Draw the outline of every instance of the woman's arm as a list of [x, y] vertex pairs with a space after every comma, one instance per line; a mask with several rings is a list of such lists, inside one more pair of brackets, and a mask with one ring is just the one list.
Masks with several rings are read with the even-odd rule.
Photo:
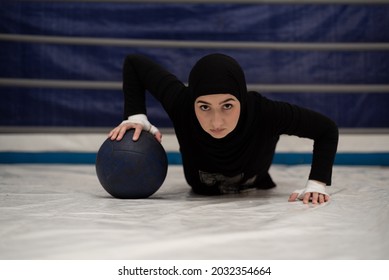
[[178, 80], [175, 76], [147, 57], [139, 55], [128, 55], [125, 59], [123, 67], [123, 82], [124, 104], [124, 119], [126, 119], [130, 116], [138, 114], [146, 114], [145, 97], [145, 92], [146, 90], [152, 94], [163, 106], [168, 113], [173, 109], [175, 98], [185, 86], [182, 82]]
[[162, 136], [158, 130], [148, 122], [145, 100], [145, 94], [146, 90], [152, 94], [162, 105], [168, 114], [173, 111], [174, 106], [177, 101], [177, 97], [181, 91], [185, 86], [173, 75], [158, 64], [145, 56], [137, 55], [128, 55], [125, 59], [123, 67], [123, 85], [124, 103], [123, 122], [111, 131], [108, 136], [113, 140], [121, 140], [127, 130], [131, 129], [135, 129], [133, 140], [136, 141], [139, 137], [140, 133], [144, 130], [150, 131], [160, 142]]
[[283, 134], [294, 135], [300, 137], [312, 139], [314, 142], [311, 168], [307, 184], [304, 192], [298, 194], [293, 193], [290, 198], [290, 202], [298, 198], [303, 199], [304, 203], [308, 203], [310, 198], [314, 203], [327, 201], [329, 197], [325, 190], [325, 185], [331, 185], [332, 181], [332, 171], [338, 143], [338, 127], [331, 119], [317, 112], [308, 109], [282, 102], [268, 101], [271, 105], [273, 113], [275, 117], [273, 122], [277, 134]]
[[300, 137], [312, 139], [314, 141], [313, 148], [313, 153], [311, 169], [309, 176], [309, 180], [314, 180], [325, 183], [327, 185], [331, 185], [332, 169], [337, 149], [338, 141], [338, 127], [331, 119], [317, 112], [298, 106], [283, 102], [270, 101], [272, 108], [273, 124], [277, 134], [281, 135], [282, 134], [294, 135]]

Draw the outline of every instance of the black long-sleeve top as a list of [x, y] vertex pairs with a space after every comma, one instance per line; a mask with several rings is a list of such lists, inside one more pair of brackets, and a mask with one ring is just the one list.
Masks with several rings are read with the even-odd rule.
[[197, 148], [191, 121], [194, 106], [187, 87], [170, 72], [146, 57], [138, 55], [128, 55], [125, 60], [123, 68], [124, 119], [136, 114], [146, 114], [145, 95], [146, 90], [152, 94], [162, 105], [173, 123], [183, 161], [184, 172], [186, 180], [195, 192], [206, 194], [215, 194], [220, 193], [220, 186], [214, 182], [218, 182], [222, 184], [242, 185], [253, 184], [257, 187], [262, 188], [275, 186], [268, 173], [280, 135], [285, 134], [314, 139], [312, 163], [309, 179], [331, 184], [332, 170], [338, 142], [338, 128], [332, 120], [314, 111], [284, 102], [274, 101], [268, 99], [255, 92], [248, 92], [248, 102], [254, 106], [258, 121], [257, 127], [252, 131], [252, 138], [255, 143], [255, 148], [248, 149], [242, 157], [251, 157], [255, 154], [254, 160], [244, 164], [237, 159], [235, 167], [233, 161], [225, 165], [218, 162], [212, 162], [211, 158], [207, 159], [207, 152]]

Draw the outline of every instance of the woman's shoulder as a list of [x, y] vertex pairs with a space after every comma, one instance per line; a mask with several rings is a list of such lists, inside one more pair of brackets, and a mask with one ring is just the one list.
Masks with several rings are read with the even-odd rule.
[[262, 111], [262, 109], [270, 108], [274, 106], [276, 102], [270, 99], [258, 92], [254, 91], [249, 91], [248, 94], [248, 102], [254, 105], [257, 109]]
[[287, 112], [295, 110], [293, 105], [285, 101], [275, 100], [261, 94], [262, 93], [251, 91], [253, 92], [249, 92], [249, 103], [251, 103], [256, 113], [261, 115], [261, 117], [269, 120], [287, 116]]

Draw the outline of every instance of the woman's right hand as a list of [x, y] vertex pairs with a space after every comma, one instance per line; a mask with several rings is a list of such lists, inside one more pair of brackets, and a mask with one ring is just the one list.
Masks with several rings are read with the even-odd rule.
[[162, 141], [162, 135], [158, 129], [154, 126], [149, 123], [146, 117], [146, 121], [142, 115], [141, 121], [138, 122], [137, 118], [133, 118], [131, 117], [127, 120], [123, 121], [120, 125], [113, 129], [112, 129], [108, 135], [108, 137], [112, 140], [120, 141], [128, 130], [132, 129], [136, 129], [135, 130], [133, 137], [133, 141], [137, 141], [139, 138], [142, 132], [142, 130], [145, 130], [153, 134], [156, 139], [160, 142]]

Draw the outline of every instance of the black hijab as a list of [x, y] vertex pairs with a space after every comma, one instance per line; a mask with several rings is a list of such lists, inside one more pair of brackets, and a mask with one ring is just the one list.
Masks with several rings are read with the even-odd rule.
[[[255, 128], [257, 122], [257, 118], [255, 112], [254, 102], [249, 102], [249, 96], [243, 71], [239, 64], [232, 58], [223, 54], [211, 54], [202, 58], [195, 64], [190, 73], [188, 86], [192, 101], [193, 111], [191, 115], [192, 125], [194, 132], [192, 136], [193, 156], [197, 166], [200, 170], [208, 172], [223, 173], [227, 176], [233, 176], [243, 173], [247, 166], [252, 165], [256, 158], [253, 152], [256, 144], [255, 137], [256, 133]], [[199, 96], [218, 93], [229, 93], [233, 95], [240, 101], [241, 109], [239, 120], [235, 129], [223, 138], [219, 139], [214, 138], [203, 130], [194, 112], [194, 102]]]

